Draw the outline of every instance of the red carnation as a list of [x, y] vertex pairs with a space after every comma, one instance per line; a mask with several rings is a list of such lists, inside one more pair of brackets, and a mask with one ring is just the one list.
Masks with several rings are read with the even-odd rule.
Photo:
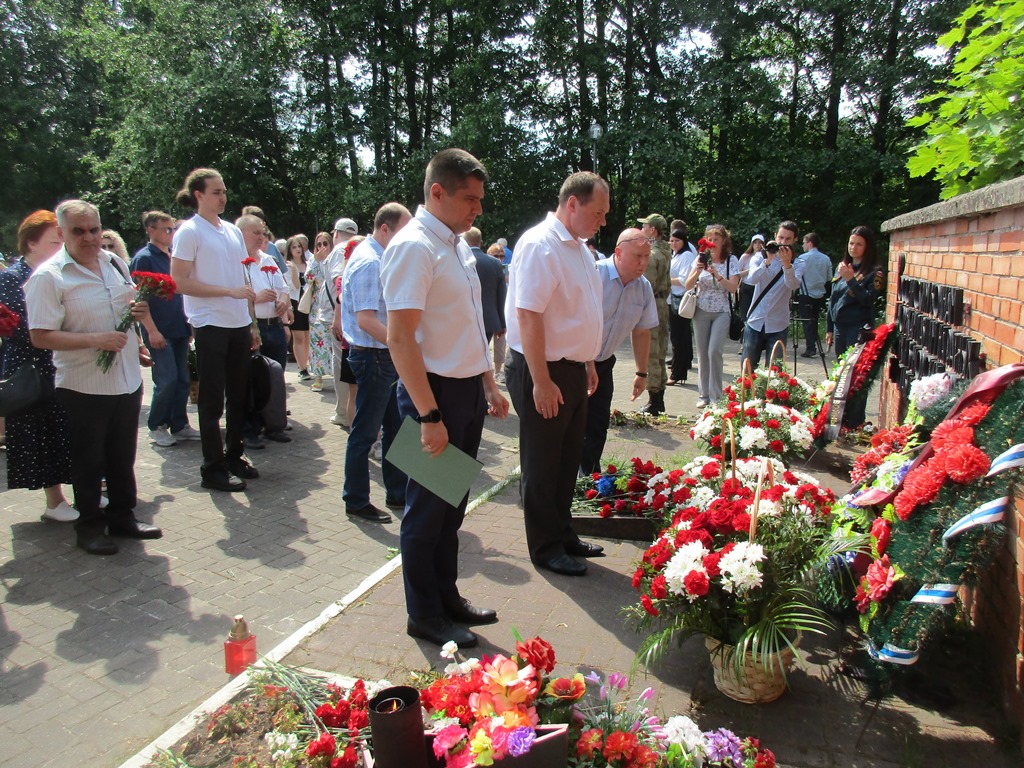
[[650, 592], [652, 596], [657, 599], [663, 599], [667, 597], [667, 586], [666, 577], [662, 574], [660, 574], [652, 580], [651, 585]]
[[785, 390], [780, 390], [777, 394], [778, 399], [784, 402], [790, 400], [790, 395], [789, 391]]
[[648, 614], [655, 617], [659, 615], [659, 611], [655, 608], [649, 595], [643, 594], [640, 599], [641, 605]]
[[598, 496], [598, 491], [594, 489], [590, 489], [586, 491], [586, 500], [592, 500]]
[[599, 515], [603, 518], [607, 518], [613, 516], [614, 511], [610, 504], [604, 504], [601, 509]]
[[767, 428], [772, 429], [778, 429], [781, 427], [781, 423], [777, 419], [771, 418], [766, 421]]
[[785, 446], [782, 440], [772, 440], [769, 444], [770, 450], [774, 452], [781, 453], [785, 450]]
[[683, 582], [685, 588], [689, 594], [700, 597], [707, 594], [709, 587], [709, 582], [708, 577], [704, 572], [693, 570], [684, 577]]
[[945, 473], [955, 482], [963, 484], [969, 483], [982, 477], [987, 473], [991, 465], [990, 458], [981, 450], [972, 444], [951, 445], [942, 449], [938, 456], [942, 461], [942, 467]]
[[906, 521], [919, 505], [930, 503], [936, 496], [944, 483], [946, 476], [934, 457], [906, 475], [904, 482], [903, 489], [896, 498], [894, 504], [895, 510], [900, 519]]
[[612, 475], [617, 474], [617, 468], [614, 464], [609, 464], [607, 467], [607, 474]]
[[324, 733], [318, 738], [311, 742], [307, 748], [306, 753], [307, 758], [311, 759], [322, 756], [332, 758], [335, 753], [337, 748], [334, 736], [329, 733]]
[[767, 400], [775, 398], [777, 394], [776, 390], [768, 388], [765, 392], [765, 399]]
[[714, 578], [719, 576], [721, 572], [719, 564], [722, 557], [721, 553], [717, 552], [712, 552], [702, 558], [702, 563], [709, 577]]
[[241, 259], [241, 264], [246, 267], [250, 266], [257, 263], [256, 259], [250, 256], [248, 256], [242, 260]]
[[260, 268], [262, 272], [269, 274], [274, 274], [279, 271], [277, 265], [265, 265]]

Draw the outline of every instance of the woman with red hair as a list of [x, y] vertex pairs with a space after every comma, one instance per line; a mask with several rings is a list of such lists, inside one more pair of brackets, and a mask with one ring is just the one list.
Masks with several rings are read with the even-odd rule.
[[[68, 504], [63, 494], [61, 483], [70, 483], [70, 450], [67, 419], [64, 409], [54, 397], [46, 402], [9, 417], [6, 424], [8, 487], [35, 490], [42, 488], [46, 497], [45, 518], [63, 522], [75, 521], [79, 513]], [[30, 341], [23, 285], [37, 267], [61, 250], [63, 242], [57, 227], [57, 219], [52, 211], [39, 210], [29, 215], [18, 227], [17, 242], [21, 259], [0, 275], [0, 302], [20, 317], [20, 322], [10, 338], [5, 338], [0, 349], [0, 378], [11, 377], [24, 363], [31, 362], [49, 384], [52, 391], [55, 374], [51, 350], [34, 348]]]

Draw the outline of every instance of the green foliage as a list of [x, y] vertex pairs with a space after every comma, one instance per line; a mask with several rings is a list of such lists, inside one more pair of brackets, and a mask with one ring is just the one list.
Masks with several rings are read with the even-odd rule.
[[973, 5], [961, 14], [952, 30], [938, 40], [939, 45], [948, 50], [956, 49], [952, 76], [941, 84], [940, 90], [919, 100], [927, 111], [907, 122], [912, 128], [924, 127], [926, 139], [917, 146], [908, 166], [912, 177], [933, 175], [941, 183], [943, 199], [996, 182], [1012, 178], [1024, 172], [1024, 107], [1020, 98], [1024, 88], [1024, 0], [986, 0]]
[[0, 194], [0, 250], [10, 250], [15, 226], [32, 208], [51, 208], [64, 197], [85, 196], [100, 204], [105, 225], [121, 230], [133, 249], [143, 237], [138, 214], [150, 208], [174, 209], [174, 194], [189, 170], [205, 164], [222, 170], [229, 188], [229, 218], [246, 203], [263, 206], [277, 235], [326, 229], [337, 216], [351, 216], [366, 230], [381, 203], [396, 199], [412, 207], [422, 198], [423, 167], [434, 151], [451, 144], [466, 147], [488, 164], [492, 179], [478, 224], [487, 240], [516, 237], [554, 207], [557, 188], [568, 172], [592, 168], [590, 125], [597, 121], [605, 131], [597, 146], [597, 168], [612, 184], [613, 197], [601, 249], [608, 251], [618, 232], [652, 210], [687, 220], [695, 237], [711, 221], [726, 223], [742, 244], [754, 231], [771, 232], [782, 217], [823, 233], [825, 251], [840, 252], [851, 225], [878, 221], [935, 199], [935, 184], [909, 181], [902, 157], [923, 131], [904, 125], [904, 110], [947, 71], [947, 61], [918, 55], [948, 28], [966, 0], [812, 0], [808, 3], [722, 0], [698, 5], [668, 0], [637, 6], [600, 0], [491, 2], [485, 10], [461, 0], [358, 0], [339, 6], [312, 0], [121, 0], [0, 0], [5, 14], [0, 21], [0, 166], [6, 182]]

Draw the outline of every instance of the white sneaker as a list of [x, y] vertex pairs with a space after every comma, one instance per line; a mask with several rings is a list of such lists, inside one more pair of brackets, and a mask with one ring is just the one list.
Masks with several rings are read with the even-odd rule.
[[178, 442], [174, 437], [169, 434], [166, 427], [161, 427], [156, 430], [150, 430], [150, 440], [160, 447], [169, 447], [174, 445]]
[[60, 522], [72, 522], [78, 519], [80, 513], [63, 500], [58, 506], [52, 509], [47, 507], [43, 514], [44, 518]]
[[313, 378], [313, 382], [310, 388], [310, 392], [321, 392], [323, 388], [322, 381], [322, 377], [317, 376]]
[[374, 459], [378, 461], [382, 460], [382, 443], [379, 439], [373, 444], [371, 453]]
[[186, 424], [186, 426], [175, 432], [170, 433], [171, 437], [177, 440], [189, 440], [196, 441], [201, 439], [201, 435], [199, 431]]
[[109, 505], [109, 501], [107, 497], [101, 495], [98, 507], [101, 509], [105, 509]]
[[349, 426], [344, 419], [336, 414], [329, 419], [330, 423], [337, 426], [345, 428]]

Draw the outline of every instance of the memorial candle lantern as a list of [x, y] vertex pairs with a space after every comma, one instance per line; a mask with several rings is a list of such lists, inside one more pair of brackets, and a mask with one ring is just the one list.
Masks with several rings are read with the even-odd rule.
[[226, 672], [231, 675], [238, 675], [256, 661], [256, 636], [250, 632], [242, 615], [235, 615], [234, 624], [227, 639], [224, 643], [225, 667]]
[[408, 686], [395, 686], [383, 690], [369, 702], [369, 720], [373, 749], [373, 768], [428, 768], [422, 710], [418, 690]]

